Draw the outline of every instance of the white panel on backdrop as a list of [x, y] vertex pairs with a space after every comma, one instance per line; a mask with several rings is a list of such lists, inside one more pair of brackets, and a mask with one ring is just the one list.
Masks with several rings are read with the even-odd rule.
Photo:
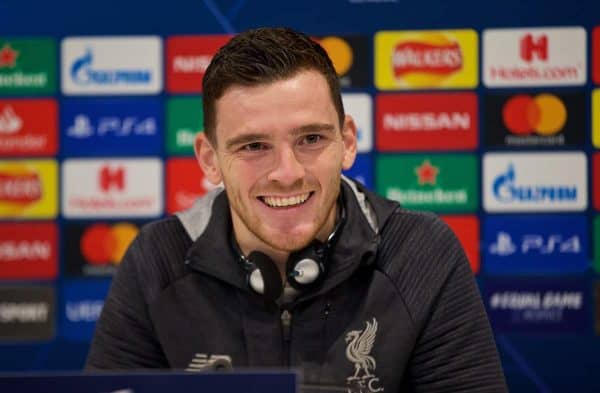
[[574, 85], [581, 85], [585, 84], [587, 76], [586, 52], [587, 48], [586, 33], [582, 27], [562, 27], [559, 28], [486, 29], [483, 33], [483, 76], [484, 84], [489, 87], [553, 86]]
[[587, 207], [587, 172], [586, 155], [581, 152], [562, 152], [542, 153], [486, 153], [483, 159], [483, 189], [484, 209], [489, 212], [584, 211]]
[[162, 43], [161, 38], [154, 36], [130, 37], [70, 37], [63, 39], [61, 46], [61, 68], [62, 90], [65, 95], [101, 95], [156, 94], [161, 91], [163, 75]]
[[157, 158], [146, 158], [142, 159], [66, 159], [62, 166], [62, 205], [63, 215], [67, 218], [137, 217], [154, 217], [160, 215], [163, 210], [163, 180], [162, 161]]
[[366, 153], [372, 151], [373, 141], [373, 126], [372, 99], [370, 95], [366, 93], [342, 93], [342, 99], [345, 113], [352, 116], [356, 124], [358, 131], [358, 138], [357, 145], [358, 153]]

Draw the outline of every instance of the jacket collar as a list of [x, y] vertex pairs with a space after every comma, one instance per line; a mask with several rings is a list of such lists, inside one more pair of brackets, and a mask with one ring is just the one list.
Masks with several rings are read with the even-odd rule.
[[[355, 182], [343, 177], [341, 193], [346, 212], [346, 221], [340, 230], [340, 234], [327, 260], [328, 272], [322, 285], [309, 293], [303, 293], [297, 300], [301, 301], [313, 297], [325, 292], [343, 282], [363, 264], [372, 264], [375, 260], [379, 238], [379, 232], [387, 219], [399, 205], [377, 196]], [[230, 210], [226, 194], [220, 187], [199, 199], [192, 208], [176, 214], [194, 242], [187, 253], [186, 262], [190, 268], [207, 274], [244, 290], [250, 291], [246, 282], [246, 272], [238, 256], [231, 247], [232, 229]]]

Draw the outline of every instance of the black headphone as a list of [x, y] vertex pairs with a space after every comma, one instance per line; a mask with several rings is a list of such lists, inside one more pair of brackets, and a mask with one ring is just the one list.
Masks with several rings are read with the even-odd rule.
[[[286, 275], [288, 283], [296, 290], [306, 290], [318, 286], [323, 280], [326, 275], [329, 255], [338, 237], [346, 218], [346, 214], [343, 201], [340, 194], [339, 203], [339, 208], [335, 226], [325, 243], [315, 239], [312, 243], [303, 249], [291, 253], [286, 263]], [[256, 293], [260, 294], [267, 300], [275, 301], [280, 297], [283, 291], [283, 285], [278, 268], [273, 260], [265, 254], [259, 251], [253, 251], [247, 256], [243, 255], [233, 235], [232, 238], [232, 245], [243, 267], [246, 271], [246, 281], [249, 287]]]

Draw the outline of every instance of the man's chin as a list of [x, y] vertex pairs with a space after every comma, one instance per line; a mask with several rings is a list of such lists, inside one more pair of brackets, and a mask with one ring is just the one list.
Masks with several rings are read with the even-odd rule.
[[266, 235], [264, 241], [272, 247], [277, 250], [288, 252], [293, 252], [306, 247], [315, 238], [315, 234], [311, 232], [307, 233], [297, 234], [292, 234], [288, 232], [278, 231], [276, 235], [273, 231], [270, 236]]

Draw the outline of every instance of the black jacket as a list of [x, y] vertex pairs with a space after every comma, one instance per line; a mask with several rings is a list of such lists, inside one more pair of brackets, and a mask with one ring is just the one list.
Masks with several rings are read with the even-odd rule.
[[322, 284], [314, 290], [302, 292], [289, 307], [290, 322], [278, 307], [270, 307], [247, 287], [246, 274], [230, 246], [231, 228], [229, 207], [225, 192], [215, 190], [199, 200], [192, 208], [180, 214], [146, 225], [129, 248], [114, 279], [99, 320], [87, 361], [87, 369], [175, 368], [192, 370], [215, 359], [229, 359], [234, 367], [297, 367], [302, 371], [302, 383], [335, 386], [358, 392], [439, 391], [506, 392], [504, 378], [486, 314], [466, 257], [451, 230], [434, 215], [403, 210], [395, 203], [375, 195], [345, 178], [342, 187], [347, 218], [328, 263], [329, 271]]

